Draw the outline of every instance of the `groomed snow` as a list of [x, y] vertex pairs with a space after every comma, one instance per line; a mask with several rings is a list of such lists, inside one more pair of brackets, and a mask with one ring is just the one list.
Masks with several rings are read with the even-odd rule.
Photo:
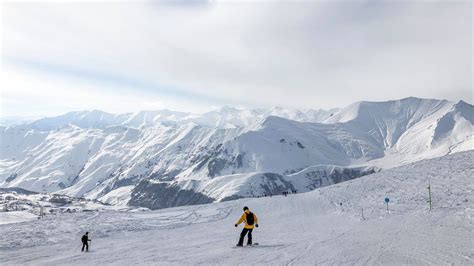
[[[89, 264], [256, 264], [321, 264], [325, 265], [360, 264], [437, 264], [474, 265], [474, 185], [473, 150], [430, 160], [422, 161], [301, 194], [253, 199], [244, 199], [228, 202], [141, 212], [117, 211], [88, 212], [52, 215], [44, 219], [13, 224], [0, 225], [0, 264], [54, 265]], [[257, 247], [234, 248], [242, 226], [237, 229], [233, 226], [242, 211], [242, 206], [248, 206], [258, 215], [260, 227], [254, 230], [254, 241], [261, 244]], [[91, 252], [84, 254], [79, 251], [81, 233], [90, 230], [92, 241]], [[428, 212], [427, 195], [428, 180], [432, 182], [433, 210]], [[389, 215], [383, 200], [386, 196], [391, 198]]]
[[17, 223], [38, 219], [38, 216], [32, 213], [25, 211], [14, 211], [12, 212], [0, 212], [0, 225], [6, 224]]

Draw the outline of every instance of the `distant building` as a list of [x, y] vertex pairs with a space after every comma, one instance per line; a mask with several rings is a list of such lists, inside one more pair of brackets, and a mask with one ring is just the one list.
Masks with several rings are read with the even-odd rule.
[[55, 194], [50, 198], [49, 202], [57, 204], [67, 204], [71, 203], [71, 200], [66, 196]]

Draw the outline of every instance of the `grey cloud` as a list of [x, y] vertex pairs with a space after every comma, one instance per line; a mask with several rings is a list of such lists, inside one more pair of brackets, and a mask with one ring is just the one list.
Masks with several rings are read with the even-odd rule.
[[133, 3], [129, 2], [96, 4], [90, 3], [6, 4], [4, 12], [4, 54], [14, 57], [33, 59], [51, 64], [78, 66], [103, 73], [108, 72], [147, 82], [154, 82], [223, 100], [222, 104], [239, 102], [252, 105], [284, 105], [298, 107], [325, 107], [342, 106], [358, 100], [382, 100], [410, 96], [457, 99], [466, 97], [466, 90], [472, 90], [472, 15], [470, 2], [383, 2], [379, 1], [343, 2], [217, 3], [204, 1], [187, 2], [153, 4], [149, 2]]

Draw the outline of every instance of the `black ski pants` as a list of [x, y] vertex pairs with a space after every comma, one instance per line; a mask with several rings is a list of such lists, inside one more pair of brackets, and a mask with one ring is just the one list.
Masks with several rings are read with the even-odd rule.
[[239, 240], [238, 245], [243, 245], [243, 242], [246, 234], [248, 234], [248, 238], [247, 245], [251, 245], [252, 243], [252, 233], [253, 229], [244, 228], [241, 233], [240, 235], [240, 239]]
[[80, 251], [84, 251], [84, 248], [86, 248], [86, 253], [88, 250], [88, 246], [89, 248], [88, 242], [83, 242], [82, 250]]

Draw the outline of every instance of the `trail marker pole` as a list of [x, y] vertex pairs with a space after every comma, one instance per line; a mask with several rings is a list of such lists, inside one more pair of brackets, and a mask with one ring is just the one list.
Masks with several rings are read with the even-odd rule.
[[432, 209], [432, 202], [431, 191], [431, 187], [430, 182], [429, 180], [429, 185], [427, 189], [428, 189], [429, 195], [429, 201], [428, 199], [429, 207], [430, 212]]
[[389, 213], [389, 209], [388, 204], [390, 200], [387, 196], [384, 200], [386, 204], [387, 212], [388, 213]]

